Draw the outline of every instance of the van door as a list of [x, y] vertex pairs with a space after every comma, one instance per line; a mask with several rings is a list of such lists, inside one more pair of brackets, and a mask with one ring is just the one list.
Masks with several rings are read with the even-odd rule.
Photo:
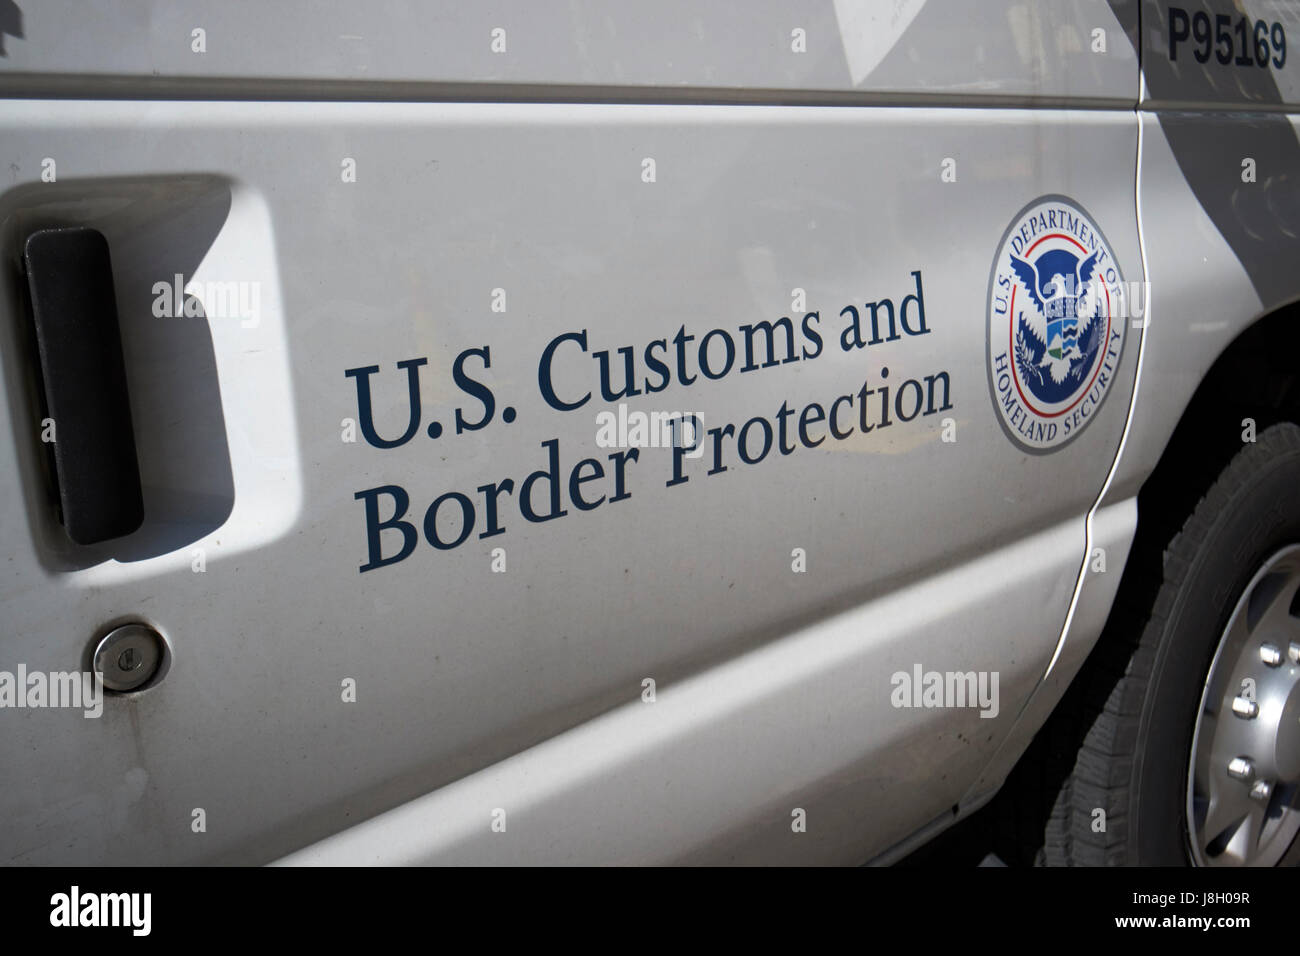
[[[997, 0], [972, 21], [963, 2], [750, 4], [742, 18], [722, 5], [568, 4], [293, 6], [257, 13], [176, 3], [24, 4], [21, 33], [8, 29], [0, 62], [0, 225], [7, 271], [0, 308], [4, 414], [0, 416], [0, 671], [14, 676], [0, 719], [0, 854], [7, 863], [263, 863], [310, 846], [297, 860], [429, 862], [865, 861], [953, 811], [1049, 666], [1087, 552], [1085, 518], [1103, 486], [1125, 425], [1140, 333], [1126, 327], [1124, 285], [1142, 274], [1134, 210], [1137, 69], [1132, 6], [1091, 0], [1049, 11]], [[67, 321], [97, 323], [115, 306], [143, 509], [138, 529], [103, 541], [75, 543], [60, 520], [60, 484], [97, 461], [47, 462], [84, 421], [50, 416], [52, 382], [40, 380], [28, 237], [73, 227], [104, 236], [114, 292]], [[31, 677], [88, 671], [103, 638], [127, 625], [158, 666], [111, 646], [99, 663], [147, 682], [99, 701], [32, 697]], [[87, 281], [66, 262], [54, 270], [56, 289]]]

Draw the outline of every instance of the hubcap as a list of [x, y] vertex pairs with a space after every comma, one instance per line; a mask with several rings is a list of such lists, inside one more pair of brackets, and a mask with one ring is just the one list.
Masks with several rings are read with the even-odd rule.
[[1229, 618], [1209, 670], [1200, 703], [1189, 762], [1186, 812], [1193, 860], [1200, 866], [1273, 866], [1281, 860], [1300, 830], [1300, 545], [1292, 545], [1271, 556], [1254, 576]]

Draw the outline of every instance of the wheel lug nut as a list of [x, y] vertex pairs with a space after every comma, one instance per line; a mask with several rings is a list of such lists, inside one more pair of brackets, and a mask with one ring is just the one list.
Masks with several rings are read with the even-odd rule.
[[1300, 664], [1300, 643], [1290, 642], [1288, 649], [1288, 657], [1292, 664]]
[[1238, 696], [1232, 701], [1232, 711], [1239, 717], [1245, 719], [1252, 719], [1256, 717], [1259, 709], [1257, 702], [1246, 697]]
[[1251, 798], [1261, 802], [1267, 802], [1271, 796], [1272, 786], [1268, 781], [1260, 780], [1254, 783], [1249, 794]]
[[1243, 780], [1248, 779], [1253, 775], [1254, 770], [1253, 761], [1247, 757], [1235, 757], [1229, 761], [1227, 768], [1227, 772], [1230, 777]]
[[1276, 646], [1268, 643], [1264, 643], [1260, 647], [1259, 651], [1261, 660], [1269, 667], [1276, 667], [1280, 665], [1282, 660], [1282, 654]]

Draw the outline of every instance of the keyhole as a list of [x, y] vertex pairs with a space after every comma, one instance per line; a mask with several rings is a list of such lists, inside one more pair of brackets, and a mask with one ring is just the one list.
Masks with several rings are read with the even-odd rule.
[[118, 658], [118, 662], [119, 668], [123, 671], [131, 671], [137, 668], [141, 663], [140, 658], [135, 648], [126, 648]]

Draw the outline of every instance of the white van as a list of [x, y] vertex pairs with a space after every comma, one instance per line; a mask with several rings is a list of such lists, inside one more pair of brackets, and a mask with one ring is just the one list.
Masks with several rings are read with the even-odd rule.
[[0, 861], [10, 864], [233, 863], [891, 863], [1004, 792], [1015, 841], [1004, 857], [1055, 864], [1274, 865], [1300, 855], [1300, 143], [1300, 4], [1289, 0], [908, 0], [293, 2], [262, 6], [147, 0], [0, 0], [0, 763]]

